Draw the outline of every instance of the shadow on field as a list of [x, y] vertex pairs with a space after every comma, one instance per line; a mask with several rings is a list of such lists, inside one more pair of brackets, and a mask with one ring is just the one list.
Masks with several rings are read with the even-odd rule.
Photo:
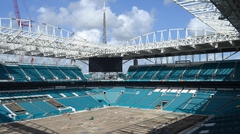
[[58, 134], [58, 133], [50, 129], [35, 123], [28, 121], [24, 122], [18, 123], [17, 122], [13, 123], [5, 124], [0, 127], [0, 129], [3, 129], [3, 126], [5, 130], [0, 133], [2, 134], [7, 134], [14, 133], [18, 132], [16, 133], [27, 134]]

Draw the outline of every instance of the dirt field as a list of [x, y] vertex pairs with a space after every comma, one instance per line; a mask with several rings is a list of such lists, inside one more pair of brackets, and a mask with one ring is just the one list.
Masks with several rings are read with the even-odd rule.
[[106, 108], [95, 110], [90, 111], [86, 111], [74, 114], [68, 115], [62, 115], [55, 117], [48, 118], [28, 121], [8, 124], [0, 126], [0, 133], [9, 134], [21, 134], [25, 133], [30, 134], [44, 134], [48, 133], [63, 134], [90, 134], [94, 133], [99, 134], [113, 133], [117, 134], [121, 133], [123, 134], [128, 133], [145, 134], [154, 128], [160, 127], [166, 125], [166, 123], [174, 122], [186, 115], [175, 113], [171, 113], [158, 110], [144, 110], [127, 108], [113, 107], [109, 107], [111, 108]]

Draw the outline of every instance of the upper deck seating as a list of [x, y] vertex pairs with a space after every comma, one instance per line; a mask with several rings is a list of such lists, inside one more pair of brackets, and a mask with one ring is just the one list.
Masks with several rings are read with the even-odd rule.
[[128, 70], [126, 80], [127, 80], [132, 77], [133, 74], [137, 71], [139, 67], [134, 66], [130, 66]]
[[11, 76], [14, 77], [14, 81], [17, 82], [27, 82], [28, 81], [25, 74], [24, 74], [23, 70], [20, 69], [18, 65], [5, 65], [6, 68]]
[[169, 74], [173, 67], [166, 66], [162, 66], [162, 67], [158, 72], [153, 79], [154, 80], [156, 80], [159, 81], [157, 80], [161, 81], [165, 80], [167, 75]]
[[0, 80], [10, 80], [8, 72], [7, 72], [2, 64], [0, 64], [0, 72], [1, 72], [0, 76]]
[[234, 69], [234, 75], [233, 80], [236, 81], [240, 81], [240, 62], [239, 60], [236, 64], [235, 69], [234, 67], [235, 71]]
[[44, 66], [38, 65], [34, 65], [34, 66], [42, 76], [44, 76], [46, 80], [50, 79], [54, 79], [54, 75]]
[[16, 64], [11, 64], [7, 63], [9, 64], [0, 64], [0, 82], [10, 81], [21, 82], [34, 82], [53, 81], [53, 80], [56, 81], [82, 81], [87, 80], [83, 74], [80, 68], [79, 68], [75, 66], [71, 66], [67, 67], [61, 66], [45, 65]]
[[149, 71], [147, 70], [151, 67], [147, 66], [142, 66], [140, 67], [139, 67], [137, 71], [130, 77], [130, 80], [138, 80], [142, 77], [140, 76], [144, 76], [142, 75], [147, 71]]
[[68, 67], [61, 66], [57, 67], [64, 72], [70, 79], [77, 79], [77, 78], [76, 74], [73, 74], [75, 73], [68, 68]]
[[179, 81], [180, 77], [186, 68], [187, 67], [175, 67], [171, 72], [167, 78], [166, 81]]
[[157, 72], [161, 67], [162, 66], [150, 66], [150, 67], [146, 73], [144, 75], [141, 80], [148, 81], [152, 79], [152, 78]]
[[233, 74], [235, 64], [237, 63], [234, 62], [222, 62], [224, 63], [220, 63], [218, 67], [217, 71], [215, 75], [216, 75], [214, 79], [214, 81], [231, 81], [232, 77], [231, 79], [231, 75]]
[[192, 66], [188, 66], [186, 70], [181, 79], [181, 80], [186, 81], [195, 81], [195, 77], [199, 71], [202, 65], [190, 65]]
[[24, 71], [28, 77], [29, 76], [31, 79], [31, 81], [43, 81], [41, 77], [38, 73], [35, 68], [34, 69], [32, 65], [19, 65]]
[[198, 81], [212, 81], [213, 76], [215, 71], [216, 71], [218, 64], [219, 63], [207, 63], [203, 64], [203, 65], [201, 69], [198, 77], [197, 78]]
[[66, 79], [66, 78], [65, 74], [57, 67], [55, 66], [46, 66], [46, 68], [48, 68], [54, 75], [55, 76], [59, 79]]
[[87, 80], [83, 74], [81, 69], [75, 66], [70, 66], [72, 67], [67, 67], [71, 70], [79, 77], [84, 81], [86, 81]]

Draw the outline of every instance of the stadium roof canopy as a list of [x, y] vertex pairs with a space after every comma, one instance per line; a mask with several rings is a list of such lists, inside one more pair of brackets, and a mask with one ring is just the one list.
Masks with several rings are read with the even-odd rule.
[[[211, 28], [212, 29], [198, 29], [184, 28], [170, 29], [151, 32], [134, 38], [119, 45], [110, 45], [98, 43], [93, 43], [81, 38], [75, 36], [70, 32], [64, 29], [44, 23], [36, 28], [29, 27], [25, 28], [16, 26], [18, 20], [10, 18], [0, 18], [0, 53], [7, 54], [33, 55], [36, 56], [53, 57], [75, 59], [87, 59], [90, 57], [123, 57], [123, 59], [148, 58], [155, 57], [161, 57], [183, 55], [188, 55], [210, 53], [221, 52], [238, 51], [240, 47], [240, 38], [239, 33], [240, 29], [239, 8], [238, 3], [233, 3], [237, 1], [231, 0], [226, 1], [220, 0], [175, 0], [175, 2]], [[25, 22], [29, 20], [20, 20]]]

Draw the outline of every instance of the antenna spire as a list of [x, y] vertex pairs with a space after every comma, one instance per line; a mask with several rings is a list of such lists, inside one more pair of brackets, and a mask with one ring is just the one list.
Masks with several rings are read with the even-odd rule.
[[106, 44], [107, 44], [106, 30], [106, 15], [105, 14], [106, 10], [105, 3], [104, 1], [103, 14], [103, 43]]

